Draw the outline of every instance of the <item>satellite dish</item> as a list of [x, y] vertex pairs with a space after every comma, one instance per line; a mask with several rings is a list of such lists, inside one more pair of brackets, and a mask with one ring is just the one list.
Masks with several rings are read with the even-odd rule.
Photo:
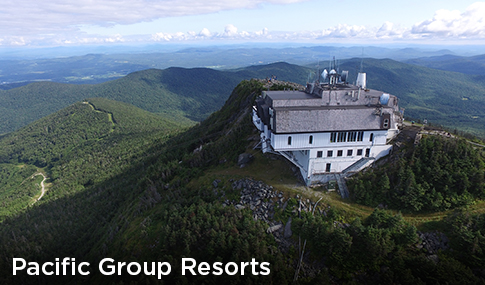
[[344, 71], [346, 70], [342, 71], [341, 78], [341, 79], [343, 82], [347, 82], [348, 75], [348, 71]]
[[324, 69], [321, 75], [323, 78], [323, 80], [326, 80], [328, 76], [328, 73], [326, 69]]
[[332, 69], [329, 74], [336, 74], [337, 72], [333, 69]]
[[390, 94], [386, 93], [384, 93], [380, 96], [379, 103], [382, 105], [387, 105], [389, 101], [390, 97]]

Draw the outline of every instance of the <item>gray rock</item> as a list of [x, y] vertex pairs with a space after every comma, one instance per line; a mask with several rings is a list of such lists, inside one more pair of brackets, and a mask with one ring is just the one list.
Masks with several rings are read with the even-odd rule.
[[284, 203], [282, 208], [284, 209], [282, 210], [285, 210], [287, 206], [288, 202], [288, 201], [288, 200], [284, 202], [286, 203]]
[[238, 160], [237, 165], [241, 167], [241, 168], [252, 162], [254, 158], [253, 155], [252, 155], [248, 153], [243, 153], [238, 156]]
[[222, 180], [217, 179], [213, 181], [212, 184], [214, 188], [217, 188], [219, 184], [221, 181]]
[[236, 206], [235, 204], [235, 208], [238, 210], [244, 209], [246, 207], [240, 204], [237, 204]]
[[433, 263], [437, 264], [439, 262], [439, 258], [438, 255], [434, 254], [430, 255], [428, 257], [429, 261], [430, 259]]
[[292, 220], [290, 216], [285, 226], [284, 235], [285, 238], [290, 238], [292, 235], [291, 224]]
[[272, 233], [279, 230], [279, 229], [283, 227], [283, 225], [282, 224], [278, 224], [273, 226], [272, 226], [268, 228], [266, 232], [268, 233]]

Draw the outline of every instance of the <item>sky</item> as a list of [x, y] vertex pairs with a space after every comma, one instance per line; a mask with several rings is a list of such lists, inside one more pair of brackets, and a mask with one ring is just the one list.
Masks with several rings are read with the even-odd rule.
[[245, 0], [44, 0], [0, 0], [0, 47], [40, 47], [123, 44], [178, 43], [207, 44], [253, 42], [303, 43], [324, 44], [328, 43], [371, 44], [393, 43], [459, 45], [485, 45], [485, 2], [462, 0], [414, 0], [400, 1], [378, 0]]

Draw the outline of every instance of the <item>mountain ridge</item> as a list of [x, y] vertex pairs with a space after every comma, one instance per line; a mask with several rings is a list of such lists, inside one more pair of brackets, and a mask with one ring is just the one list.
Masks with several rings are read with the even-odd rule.
[[[0, 90], [0, 100], [4, 102], [0, 108], [0, 118], [4, 123], [0, 128], [0, 134], [12, 131], [74, 103], [92, 97], [102, 97], [131, 104], [151, 112], [179, 117], [185, 117], [193, 120], [200, 121], [222, 106], [234, 87], [242, 80], [254, 77], [267, 77], [281, 69], [281, 64], [265, 65], [266, 71], [261, 71], [256, 68], [250, 71], [240, 70], [233, 72], [201, 68], [188, 69], [176, 67], [163, 70], [153, 69], [135, 72], [119, 79], [93, 85], [79, 85], [49, 82], [39, 82], [8, 90]], [[306, 77], [300, 74], [307, 68], [289, 65], [299, 73], [295, 76], [291, 76], [291, 72], [285, 77], [289, 80], [290, 76], [298, 81], [304, 81]]]

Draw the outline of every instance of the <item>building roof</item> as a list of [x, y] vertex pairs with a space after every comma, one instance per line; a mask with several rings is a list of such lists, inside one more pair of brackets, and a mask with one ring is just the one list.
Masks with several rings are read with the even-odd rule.
[[[395, 113], [399, 111], [397, 97], [390, 95], [377, 90], [361, 89], [355, 85], [341, 84], [335, 86], [319, 85], [315, 88], [308, 86], [307, 91], [263, 91], [265, 105], [274, 109], [274, 118], [273, 133], [288, 133], [311, 132], [364, 130], [372, 130], [383, 129], [382, 121], [384, 113], [392, 121], [396, 121]], [[308, 88], [313, 92], [308, 94]]]
[[275, 118], [274, 133], [320, 132], [327, 131], [340, 131], [363, 130], [368, 130], [381, 129], [381, 123], [380, 110], [373, 107], [359, 108], [338, 107], [340, 108], [328, 108], [323, 110], [319, 108], [281, 108], [275, 109]]

